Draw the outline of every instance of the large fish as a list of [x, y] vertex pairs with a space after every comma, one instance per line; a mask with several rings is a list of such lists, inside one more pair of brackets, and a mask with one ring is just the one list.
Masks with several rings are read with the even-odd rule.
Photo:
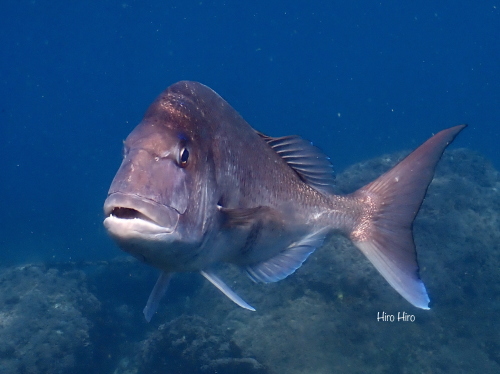
[[466, 125], [455, 126], [436, 134], [388, 172], [350, 195], [340, 196], [333, 193], [334, 178], [328, 157], [309, 142], [297, 136], [273, 138], [254, 130], [229, 104], [211, 89], [199, 83], [183, 81], [171, 86], [160, 95], [148, 109], [142, 121], [127, 138], [124, 144], [124, 158], [110, 188], [104, 207], [106, 230], [121, 248], [147, 264], [162, 271], [144, 309], [145, 319], [150, 320], [167, 288], [172, 273], [180, 272], [199, 272], [240, 307], [255, 310], [226, 285], [212, 270], [214, 265], [222, 262], [238, 265], [256, 282], [276, 282], [292, 274], [333, 233], [340, 233], [351, 239], [395, 290], [416, 307], [428, 309], [429, 298], [420, 277], [412, 231], [412, 225], [433, 176], [435, 167], [446, 147]]

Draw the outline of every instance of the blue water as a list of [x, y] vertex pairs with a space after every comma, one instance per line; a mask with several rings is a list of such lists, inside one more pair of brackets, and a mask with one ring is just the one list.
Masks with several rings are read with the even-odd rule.
[[120, 253], [102, 228], [102, 206], [107, 190], [120, 162], [122, 141], [138, 122], [153, 99], [170, 84], [180, 80], [197, 80], [217, 91], [256, 129], [272, 136], [298, 134], [310, 140], [326, 152], [339, 172], [351, 164], [387, 153], [414, 148], [438, 130], [465, 122], [470, 125], [453, 146], [477, 150], [499, 168], [500, 120], [500, 4], [493, 0], [448, 2], [356, 1], [111, 1], [18, 1], [4, 2], [0, 16], [0, 99], [1, 173], [0, 264], [9, 265], [40, 261], [96, 260], [112, 258]]
[[0, 192], [3, 201], [1, 233], [3, 262], [16, 262], [34, 258], [105, 258], [116, 253], [101, 226], [101, 205], [121, 158], [121, 143], [159, 92], [180, 79], [197, 80], [216, 90], [254, 127], [273, 136], [295, 133], [307, 137], [329, 154], [338, 171], [355, 162], [389, 152], [414, 147], [435, 131], [464, 122], [472, 125], [459, 144], [482, 152], [500, 167], [497, 147], [500, 141], [500, 84], [499, 8], [494, 1], [439, 4], [427, 0], [414, 5], [393, 1], [378, 3], [370, 1], [343, 2], [337, 1], [168, 2], [114, 1], [75, 2], [60, 1], [19, 1], [6, 3], [0, 16], [0, 40], [2, 45], [0, 118], [2, 173]]

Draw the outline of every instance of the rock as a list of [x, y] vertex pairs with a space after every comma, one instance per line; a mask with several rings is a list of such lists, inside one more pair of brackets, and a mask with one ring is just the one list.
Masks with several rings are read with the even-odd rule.
[[92, 344], [90, 340], [90, 331], [93, 325], [89, 317], [94, 316], [101, 306], [98, 300], [88, 292], [83, 282], [85, 275], [80, 270], [62, 273], [55, 269], [47, 269], [43, 266], [27, 265], [1, 270], [0, 275], [0, 372], [5, 373], [79, 373], [80, 364], [92, 358]]
[[116, 373], [164, 373], [217, 374], [235, 373], [244, 374], [263, 374], [267, 373], [264, 367], [251, 357], [243, 357], [241, 350], [226, 331], [218, 326], [212, 326], [204, 319], [198, 316], [189, 316], [183, 315], [161, 326], [136, 346], [137, 353], [134, 358], [123, 371], [119, 371]]

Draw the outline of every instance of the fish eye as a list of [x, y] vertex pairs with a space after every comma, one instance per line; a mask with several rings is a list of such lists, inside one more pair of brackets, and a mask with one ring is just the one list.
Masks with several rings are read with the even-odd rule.
[[189, 151], [185, 146], [181, 148], [179, 154], [179, 165], [183, 168], [187, 167], [188, 163], [189, 155]]

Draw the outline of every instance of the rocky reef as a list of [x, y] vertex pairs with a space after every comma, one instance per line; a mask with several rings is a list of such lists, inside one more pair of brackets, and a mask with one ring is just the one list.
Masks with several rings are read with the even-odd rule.
[[[221, 266], [218, 274], [258, 311], [252, 312], [237, 307], [198, 274], [184, 274], [175, 276], [165, 299], [150, 324], [146, 324], [141, 313], [157, 272], [127, 257], [105, 263], [18, 267], [3, 269], [0, 274], [0, 373], [66, 373], [93, 372], [122, 374], [143, 373], [289, 373], [439, 373], [500, 372], [500, 331], [497, 320], [500, 308], [500, 175], [486, 159], [464, 148], [445, 152], [414, 226], [421, 274], [431, 298], [431, 311], [414, 308], [396, 293], [347, 239], [336, 236], [314, 253], [296, 273], [281, 282], [266, 285], [253, 283], [236, 268]], [[394, 154], [354, 165], [339, 175], [337, 189], [344, 194], [350, 192], [372, 180], [395, 164], [405, 154]]]
[[228, 374], [232, 373], [251, 374], [263, 374], [267, 373], [264, 367], [251, 357], [243, 357], [241, 348], [231, 339], [231, 334], [219, 326], [213, 325], [208, 321], [198, 316], [183, 315], [165, 324], [160, 325], [157, 330], [150, 334], [148, 338], [138, 344], [135, 349], [137, 353], [132, 364], [133, 371], [152, 373], [184, 373], [203, 374], [209, 373]]
[[43, 266], [28, 265], [6, 269], [0, 272], [0, 373], [24, 373], [28, 374], [55, 373], [79, 373], [78, 368], [79, 363], [93, 359], [93, 347], [90, 337], [90, 331], [93, 325], [92, 319], [95, 318], [101, 305], [94, 295], [86, 289], [84, 272], [79, 271], [61, 272], [56, 269], [48, 269]]

